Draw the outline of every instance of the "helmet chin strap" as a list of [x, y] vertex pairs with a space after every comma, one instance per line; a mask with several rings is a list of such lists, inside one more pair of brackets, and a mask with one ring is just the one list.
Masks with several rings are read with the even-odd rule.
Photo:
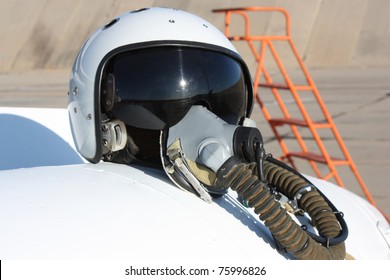
[[250, 141], [262, 141], [260, 132], [256, 128], [244, 127], [236, 125], [230, 125], [215, 115], [204, 107], [199, 105], [194, 105], [189, 111], [183, 119], [178, 123], [162, 133], [160, 144], [162, 161], [164, 169], [171, 180], [180, 188], [194, 193], [198, 195], [207, 202], [211, 202], [211, 195], [221, 195], [227, 191], [214, 188], [214, 184], [217, 172], [224, 163], [230, 158], [238, 154], [242, 156], [250, 156], [254, 159], [253, 152], [243, 150], [245, 146], [254, 147]]

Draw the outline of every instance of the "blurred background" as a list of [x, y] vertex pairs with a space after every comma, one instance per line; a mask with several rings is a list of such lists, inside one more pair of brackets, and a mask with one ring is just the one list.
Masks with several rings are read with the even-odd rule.
[[[140, 0], [134, 1], [100, 0], [0, 0], [0, 106], [19, 107], [50, 107], [67, 108], [68, 79], [72, 63], [80, 47], [92, 32], [118, 15], [131, 10], [152, 6], [171, 7], [188, 11], [204, 18], [223, 31], [225, 26], [223, 14], [212, 13], [212, 9], [252, 6], [271, 6], [285, 8], [291, 17], [291, 36], [333, 119], [361, 175], [379, 208], [390, 215], [390, 136], [390, 0], [300, 0], [292, 1], [250, 0]], [[285, 19], [276, 13], [262, 13], [251, 16], [253, 33], [271, 35], [284, 33]], [[257, 103], [253, 115], [265, 139], [267, 152], [279, 156], [281, 150]], [[257, 64], [248, 47], [237, 42], [236, 46], [254, 75]], [[299, 77], [299, 72], [291, 60], [291, 53], [280, 46], [279, 52], [292, 77]], [[346, 188], [362, 196], [362, 190], [346, 169], [344, 180]], [[243, 24], [238, 20], [232, 24], [232, 31], [239, 33]], [[270, 62], [269, 71], [277, 80], [278, 69]], [[310, 168], [302, 166], [299, 171], [313, 175]], [[287, 141], [292, 140], [292, 135], [287, 132], [284, 136]], [[315, 102], [308, 97], [308, 104]], [[273, 106], [270, 100], [267, 106]]]

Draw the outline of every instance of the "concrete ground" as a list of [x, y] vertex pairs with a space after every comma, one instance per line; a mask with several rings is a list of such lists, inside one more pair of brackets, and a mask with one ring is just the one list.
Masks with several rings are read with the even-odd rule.
[[[361, 175], [378, 206], [384, 213], [390, 216], [390, 188], [388, 184], [390, 177], [390, 88], [390, 68], [358, 69], [345, 69], [336, 68], [332, 69], [308, 69], [318, 87], [322, 97]], [[23, 107], [50, 107], [65, 108], [67, 104], [67, 86], [69, 74], [69, 70], [34, 70], [36, 71], [7, 74], [0, 74], [0, 106]], [[257, 122], [264, 137], [266, 150], [276, 156], [280, 155], [280, 148], [268, 126], [257, 104], [254, 109], [253, 117]], [[363, 192], [351, 174], [349, 170], [341, 170], [346, 188], [362, 196]], [[312, 175], [312, 170], [302, 165], [300, 171]], [[309, 107], [315, 104], [313, 97], [305, 97]], [[287, 142], [292, 141], [290, 135], [287, 131], [285, 135]], [[331, 145], [333, 140], [328, 137], [324, 142]], [[271, 109], [275, 105], [270, 101], [266, 105]]]

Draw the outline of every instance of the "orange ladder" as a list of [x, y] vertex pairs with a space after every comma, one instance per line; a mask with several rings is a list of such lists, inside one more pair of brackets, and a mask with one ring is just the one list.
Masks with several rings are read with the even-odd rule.
[[[344, 185], [337, 168], [341, 166], [349, 166], [368, 200], [372, 205], [376, 205], [372, 197], [360, 175], [323, 101], [317, 88], [309, 74], [290, 36], [290, 17], [285, 9], [273, 7], [246, 7], [242, 8], [217, 9], [212, 12], [225, 14], [225, 35], [232, 41], [246, 41], [256, 61], [257, 65], [254, 81], [255, 97], [279, 144], [283, 154], [280, 158], [296, 169], [295, 158], [307, 160], [318, 178], [328, 180], [333, 178], [339, 186], [344, 187]], [[249, 12], [281, 12], [285, 19], [285, 33], [281, 35], [251, 35]], [[305, 78], [304, 84], [297, 84], [293, 82], [281, 60], [273, 42], [287, 42]], [[300, 96], [304, 93], [312, 93], [319, 107], [322, 116], [320, 121], [313, 121]], [[341, 152], [342, 157], [335, 158], [329, 154], [320, 135], [319, 130], [330, 130], [332, 139], [335, 139]], [[268, 51], [273, 58], [283, 78], [283, 83], [274, 83], [271, 73], [266, 70], [264, 60]], [[258, 94], [259, 89], [266, 90], [272, 93], [275, 103], [279, 105], [279, 116], [273, 118], [263, 99], [264, 92]], [[289, 150], [283, 136], [279, 133], [280, 127], [290, 127], [290, 135], [292, 133], [297, 141], [300, 151], [293, 152]], [[239, 15], [244, 22], [244, 34], [239, 36], [230, 35], [231, 19], [232, 15]], [[283, 99], [287, 92], [290, 92], [290, 97], [298, 108], [299, 118], [293, 117]], [[311, 136], [306, 138], [314, 139], [317, 146], [314, 152], [308, 148], [301, 133], [303, 129], [308, 129]], [[318, 164], [327, 166], [328, 174], [322, 175]], [[255, 45], [256, 41], [260, 43], [259, 51]]]

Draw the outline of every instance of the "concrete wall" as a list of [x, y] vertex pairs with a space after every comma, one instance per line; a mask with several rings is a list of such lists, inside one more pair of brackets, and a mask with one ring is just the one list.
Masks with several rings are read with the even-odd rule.
[[[224, 25], [224, 17], [220, 14], [212, 14], [211, 9], [229, 7], [256, 6], [278, 6], [287, 9], [291, 17], [292, 37], [308, 67], [375, 67], [390, 66], [390, 0], [301, 0], [289, 1], [275, 0], [191, 0], [187, 1], [171, 0], [139, 0], [135, 1], [101, 0], [0, 0], [0, 72], [22, 71], [36, 69], [70, 68], [74, 58], [83, 41], [98, 27], [104, 24], [116, 15], [131, 10], [149, 6], [165, 6], [187, 10], [203, 17], [222, 30]], [[270, 33], [283, 31], [283, 23], [277, 15], [262, 14], [254, 18], [256, 31]], [[240, 51], [249, 64], [253, 63], [247, 49], [244, 48]], [[289, 55], [282, 51], [283, 56]]]

